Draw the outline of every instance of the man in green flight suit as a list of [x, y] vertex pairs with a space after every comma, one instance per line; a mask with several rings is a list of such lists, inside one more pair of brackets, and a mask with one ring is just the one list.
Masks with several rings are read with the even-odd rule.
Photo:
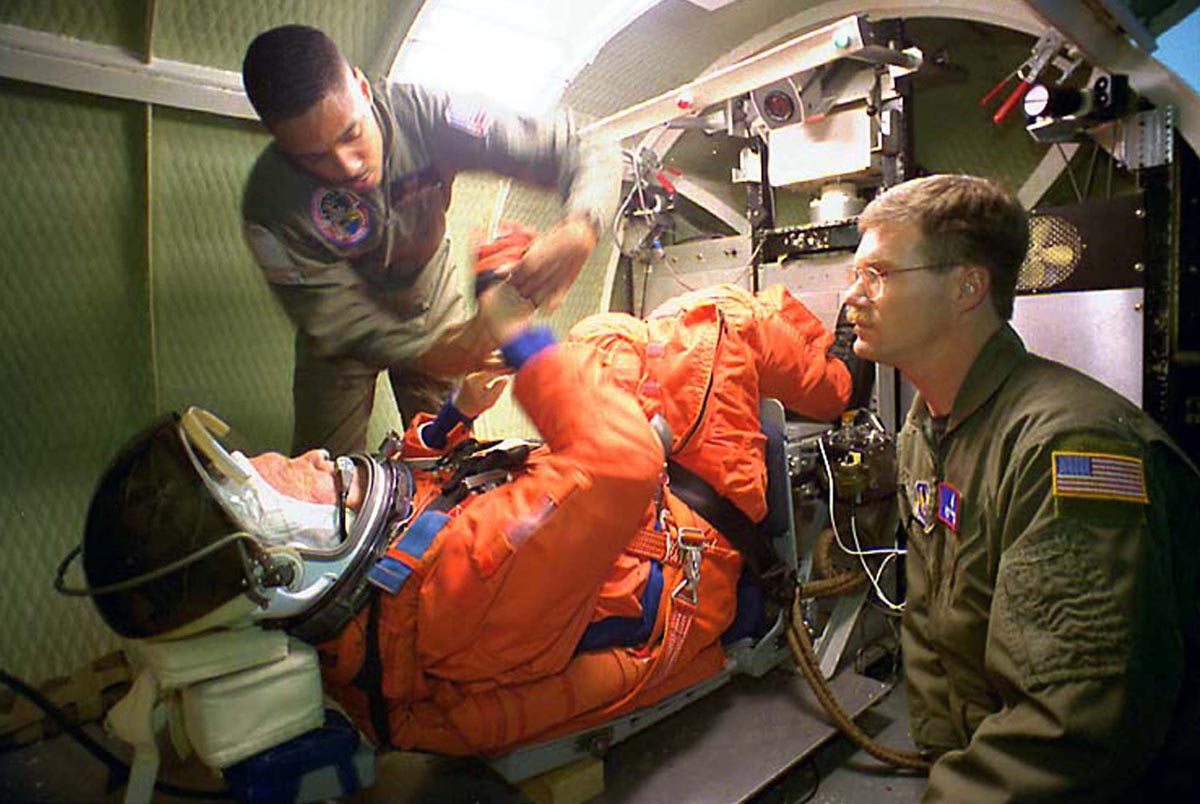
[[941, 174], [907, 182], [880, 195], [863, 211], [850, 300], [856, 355], [899, 368], [919, 391], [899, 438], [901, 516], [908, 534], [907, 597], [902, 641], [913, 738], [936, 756], [922, 802], [1081, 802], [1182, 801], [1198, 788], [1200, 750], [1200, 479], [1193, 464], [1141, 410], [1099, 383], [1067, 367], [1028, 353], [1010, 325], [1017, 275], [1028, 245], [1028, 217], [1014, 198], [987, 179]]
[[290, 24], [259, 34], [246, 49], [242, 77], [251, 103], [274, 139], [256, 161], [244, 190], [242, 210], [246, 240], [270, 286], [297, 328], [293, 397], [295, 409], [294, 452], [323, 446], [338, 454], [363, 450], [377, 374], [386, 369], [404, 419], [440, 403], [459, 375], [478, 367], [497, 346], [480, 324], [468, 318], [461, 281], [448, 257], [445, 218], [454, 177], [461, 171], [484, 170], [557, 191], [564, 202], [565, 218], [536, 240], [510, 274], [513, 288], [536, 305], [557, 305], [595, 246], [618, 183], [614, 149], [582, 146], [566, 116], [545, 120], [514, 116], [467, 99], [447, 97], [408, 85], [370, 82], [347, 62], [333, 41], [320, 30]]

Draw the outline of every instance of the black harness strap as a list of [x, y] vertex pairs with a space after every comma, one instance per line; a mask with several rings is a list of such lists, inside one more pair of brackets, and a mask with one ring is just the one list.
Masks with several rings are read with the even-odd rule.
[[722, 496], [704, 479], [673, 461], [668, 461], [668, 473], [671, 492], [701, 516], [729, 540], [742, 556], [746, 569], [753, 581], [770, 594], [776, 594], [786, 587], [786, 569], [770, 549], [771, 536], [759, 524], [755, 523], [731, 502]]
[[391, 749], [390, 730], [387, 702], [383, 694], [382, 687], [383, 672], [379, 644], [379, 623], [381, 607], [379, 593], [375, 592], [371, 597], [370, 610], [368, 616], [366, 638], [366, 650], [362, 667], [354, 680], [354, 685], [366, 692], [369, 699], [370, 714], [378, 748]]

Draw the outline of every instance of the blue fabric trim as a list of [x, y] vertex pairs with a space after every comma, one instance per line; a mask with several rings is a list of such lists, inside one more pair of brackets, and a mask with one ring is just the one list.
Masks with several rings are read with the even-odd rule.
[[515, 369], [520, 369], [526, 362], [537, 354], [556, 343], [556, 339], [553, 333], [548, 327], [540, 326], [529, 328], [505, 344], [501, 348], [506, 364]]
[[[443, 512], [433, 511], [426, 511], [409, 524], [396, 547], [400, 551], [415, 559], [421, 559], [439, 532], [452, 518]], [[368, 571], [368, 581], [388, 593], [393, 595], [398, 593], [412, 573], [412, 568], [403, 562], [385, 555]]]
[[737, 607], [735, 617], [721, 638], [721, 643], [726, 646], [745, 637], [761, 638], [771, 626], [766, 617], [765, 596], [761, 588], [748, 577], [747, 573], [743, 570], [737, 588]]
[[448, 514], [438, 511], [425, 511], [416, 518], [407, 528], [399, 546], [405, 553], [415, 558], [420, 559], [432, 543], [434, 538], [451, 519]]
[[649, 575], [641, 597], [642, 617], [610, 617], [591, 623], [585, 630], [576, 649], [576, 653], [591, 651], [612, 647], [634, 647], [642, 644], [650, 637], [657, 615], [664, 583], [660, 562], [652, 560]]
[[457, 424], [461, 423], [469, 427], [473, 423], [473, 419], [467, 416], [454, 405], [457, 393], [454, 393], [443, 403], [435, 418], [420, 429], [419, 436], [425, 446], [435, 449], [440, 449], [446, 446], [449, 434]]
[[393, 558], [386, 556], [378, 560], [368, 573], [368, 582], [388, 593], [394, 595], [399, 592], [413, 571], [409, 566]]

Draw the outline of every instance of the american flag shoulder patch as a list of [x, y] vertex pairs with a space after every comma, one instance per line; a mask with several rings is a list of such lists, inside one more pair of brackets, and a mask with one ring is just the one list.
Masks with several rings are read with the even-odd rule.
[[470, 99], [456, 99], [450, 101], [446, 107], [445, 114], [446, 121], [449, 125], [470, 135], [477, 138], [482, 138], [487, 134], [491, 124], [491, 117], [480, 102]]
[[1069, 451], [1053, 451], [1052, 457], [1053, 493], [1055, 497], [1081, 498], [1149, 504], [1145, 478], [1144, 465], [1141, 458], [1111, 454]]

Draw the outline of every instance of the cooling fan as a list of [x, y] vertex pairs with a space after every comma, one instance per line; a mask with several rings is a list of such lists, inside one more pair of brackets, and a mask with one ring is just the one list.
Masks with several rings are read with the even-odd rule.
[[1034, 291], [1051, 288], [1061, 284], [1071, 276], [1082, 259], [1085, 246], [1078, 227], [1059, 215], [1031, 215], [1030, 222], [1030, 243], [1026, 258], [1019, 271], [1017, 285], [1017, 290]]

